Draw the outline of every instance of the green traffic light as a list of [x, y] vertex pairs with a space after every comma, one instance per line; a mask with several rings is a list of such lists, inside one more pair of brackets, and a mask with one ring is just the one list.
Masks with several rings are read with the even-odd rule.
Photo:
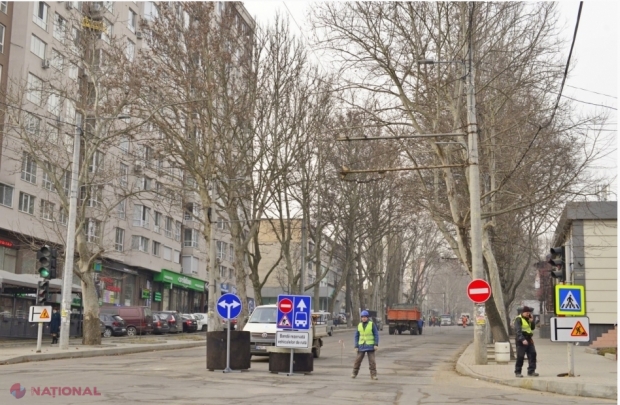
[[48, 269], [46, 268], [41, 268], [37, 271], [39, 271], [40, 276], [44, 278], [48, 278], [50, 277], [50, 273]]

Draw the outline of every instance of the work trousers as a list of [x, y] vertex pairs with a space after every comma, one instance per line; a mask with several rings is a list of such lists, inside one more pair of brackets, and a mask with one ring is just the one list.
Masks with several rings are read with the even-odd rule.
[[369, 368], [371, 376], [376, 376], [377, 373], [376, 370], [375, 351], [358, 351], [356, 359], [354, 364], [353, 371], [354, 374], [357, 375], [359, 371], [362, 362], [366, 353], [368, 354]]
[[532, 341], [528, 341], [528, 345], [526, 346], [519, 342], [516, 347], [517, 354], [517, 358], [515, 366], [515, 373], [520, 375], [524, 362], [524, 358], [527, 353], [528, 360], [528, 374], [534, 373], [536, 369], [536, 361], [537, 355], [535, 347]]

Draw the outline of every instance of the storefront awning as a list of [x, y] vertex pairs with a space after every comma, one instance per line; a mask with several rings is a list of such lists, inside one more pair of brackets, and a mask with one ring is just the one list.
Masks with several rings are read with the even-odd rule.
[[[15, 274], [4, 270], [0, 270], [0, 287], [3, 292], [12, 292], [12, 290], [23, 289], [33, 289], [35, 294], [39, 282], [41, 279], [39, 275], [33, 274]], [[49, 291], [52, 293], [57, 293], [61, 292], [62, 286], [62, 279], [52, 279], [49, 284]], [[81, 293], [81, 286], [74, 284], [73, 283], [72, 290], [73, 293]]]
[[154, 275], [154, 281], [194, 290], [204, 292], [205, 290], [205, 281], [174, 272], [166, 269], [162, 269], [161, 272]]

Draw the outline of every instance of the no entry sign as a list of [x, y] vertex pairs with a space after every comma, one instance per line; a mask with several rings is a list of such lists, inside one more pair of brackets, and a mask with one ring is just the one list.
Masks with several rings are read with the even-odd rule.
[[278, 302], [278, 308], [281, 312], [286, 314], [287, 313], [291, 312], [293, 308], [293, 301], [287, 298], [284, 298]]
[[480, 304], [486, 302], [490, 298], [491, 294], [491, 288], [488, 282], [482, 279], [473, 279], [469, 284], [467, 288], [467, 294], [470, 300], [475, 303]]

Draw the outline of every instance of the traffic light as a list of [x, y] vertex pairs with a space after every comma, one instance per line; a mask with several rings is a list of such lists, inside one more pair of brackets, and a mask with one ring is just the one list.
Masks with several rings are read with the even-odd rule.
[[45, 245], [37, 252], [38, 272], [41, 277], [45, 279], [50, 279], [51, 274], [50, 269], [51, 268], [52, 250], [49, 246]]
[[552, 270], [550, 273], [552, 277], [557, 279], [562, 282], [566, 281], [566, 269], [565, 250], [564, 245], [560, 247], [555, 247], [550, 249], [551, 257], [548, 262], [558, 270]]
[[45, 279], [38, 282], [38, 287], [37, 292], [36, 303], [37, 305], [41, 305], [45, 304], [48, 300], [49, 292], [49, 279]]
[[49, 271], [50, 275], [49, 278], [52, 279], [56, 279], [58, 278], [57, 271], [57, 257], [58, 253], [56, 249], [51, 248], [51, 253]]

